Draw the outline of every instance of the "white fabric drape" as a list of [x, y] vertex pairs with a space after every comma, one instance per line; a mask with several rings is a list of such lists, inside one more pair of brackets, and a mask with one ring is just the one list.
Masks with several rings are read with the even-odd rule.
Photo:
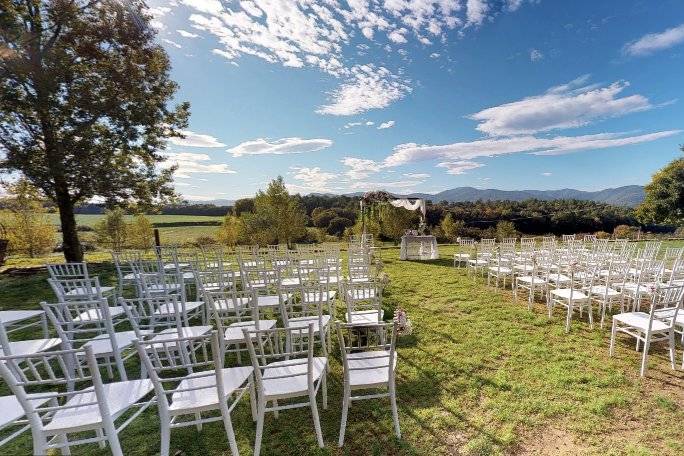
[[407, 199], [396, 199], [389, 202], [395, 207], [401, 207], [410, 210], [415, 210], [420, 209], [421, 212], [424, 218], [426, 214], [426, 207], [425, 200], [421, 199], [418, 199], [412, 202], [411, 200]]

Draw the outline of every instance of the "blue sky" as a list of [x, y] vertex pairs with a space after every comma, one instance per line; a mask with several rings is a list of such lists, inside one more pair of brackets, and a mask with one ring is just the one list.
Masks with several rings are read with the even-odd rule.
[[177, 190], [191, 201], [250, 196], [280, 174], [293, 192], [347, 193], [381, 188], [395, 193], [434, 192], [459, 186], [506, 189], [546, 189], [573, 188], [591, 190], [648, 182], [652, 173], [680, 154], [678, 145], [684, 142], [684, 102], [681, 98], [684, 69], [684, 5], [681, 0], [573, 0], [347, 0], [148, 0], [159, 41], [172, 58], [172, 78], [181, 85], [176, 99], [190, 101], [192, 114], [186, 138], [168, 143], [169, 163], [178, 164]]

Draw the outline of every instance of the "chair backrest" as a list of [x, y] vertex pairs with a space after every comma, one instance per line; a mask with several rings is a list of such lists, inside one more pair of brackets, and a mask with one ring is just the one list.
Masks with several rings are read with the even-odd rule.
[[[390, 383], [394, 381], [396, 358], [396, 340], [397, 322], [389, 322], [359, 326], [351, 324], [337, 323], [338, 340], [344, 369], [345, 381], [348, 382], [351, 371], [376, 370], [378, 365], [388, 367], [389, 371], [388, 379]], [[354, 353], [354, 368], [350, 367], [349, 356]]]
[[344, 300], [346, 304], [348, 321], [352, 322], [352, 312], [365, 311], [376, 311], [378, 320], [381, 321], [382, 311], [382, 284], [376, 281], [360, 282], [354, 282], [348, 281], [343, 283], [344, 295]]
[[256, 292], [248, 290], [239, 291], [235, 290], [218, 290], [216, 291], [209, 291], [205, 295], [210, 314], [214, 319], [219, 329], [225, 327], [237, 322], [252, 321], [258, 322], [260, 318]]
[[182, 334], [184, 308], [178, 297], [173, 295], [158, 295], [160, 296], [149, 297], [127, 298], [120, 297], [118, 301], [119, 305], [123, 308], [137, 338], [141, 340], [151, 334], [156, 333], [173, 328], [179, 336]]
[[107, 299], [84, 301], [73, 301], [52, 303], [42, 302], [40, 304], [56, 330], [65, 347], [71, 349], [78, 348], [95, 337], [106, 335], [110, 340], [115, 354], [118, 350], [113, 322], [109, 310]]
[[300, 295], [300, 299], [283, 300], [281, 303], [281, 311], [284, 327], [289, 326], [289, 320], [293, 318], [306, 317], [313, 317], [318, 318], [319, 328], [323, 327], [323, 315], [333, 316], [332, 303], [329, 292], [330, 290], [327, 284], [317, 283], [308, 283], [299, 286]]
[[103, 296], [98, 277], [90, 278], [60, 279], [48, 279], [48, 282], [59, 301], [86, 300], [102, 299]]
[[197, 271], [197, 270], [192, 272], [194, 273], [197, 291], [198, 296], [203, 296], [207, 291], [222, 290], [232, 290], [236, 289], [237, 283], [235, 273], [229, 270], [213, 270]]
[[284, 381], [297, 377], [306, 376], [309, 387], [313, 390], [313, 372], [314, 336], [313, 323], [305, 327], [297, 327], [251, 330], [243, 329], [244, 340], [247, 345], [254, 370], [258, 389], [263, 392], [263, 372], [269, 363], [278, 362], [278, 366], [282, 368], [282, 374], [268, 377], [269, 381], [279, 380]]
[[46, 266], [49, 274], [52, 279], [89, 279], [89, 274], [87, 264], [84, 262], [68, 262], [70, 263], [48, 264]]
[[[188, 402], [188, 408], [198, 401], [192, 399], [218, 390], [217, 398], [225, 398], [223, 375], [223, 359], [219, 345], [217, 332], [213, 331], [209, 334], [200, 336], [171, 338], [160, 340], [142, 342], [138, 340], [134, 341], [137, 350], [142, 363], [145, 367], [153, 384], [159, 407], [167, 417], [172, 395], [174, 402]], [[191, 375], [193, 383], [186, 383], [184, 387], [179, 387], [182, 381], [187, 379]], [[214, 381], [203, 381], [204, 378], [212, 378]]]
[[[43, 431], [49, 421], [44, 422], [42, 416], [47, 414], [52, 415], [59, 413], [78, 413], [80, 409], [90, 406], [98, 407], [101, 415], [106, 420], [111, 420], [111, 414], [109, 410], [99, 369], [91, 347], [82, 349], [60, 350], [28, 355], [0, 356], [0, 375], [21, 405], [33, 431]], [[84, 392], [95, 392], [95, 398], [92, 402], [82, 401], [72, 404], [66, 402], [75, 395]], [[40, 401], [41, 397], [50, 401]]]
[[682, 305], [684, 300], [684, 285], [671, 285], [661, 286], [657, 285], [651, 289], [652, 295], [651, 305], [649, 313], [649, 321], [648, 330], [651, 331], [654, 320], [663, 321], [667, 322], [670, 330], [673, 330], [678, 316], [682, 309]]

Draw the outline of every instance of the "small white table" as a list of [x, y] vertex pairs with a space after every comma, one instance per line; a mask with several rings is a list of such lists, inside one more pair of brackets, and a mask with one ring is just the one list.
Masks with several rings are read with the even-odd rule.
[[[49, 337], [47, 321], [45, 313], [43, 310], [8, 310], [6, 311], [0, 311], [0, 323], [5, 327], [8, 334], [17, 331], [33, 326], [41, 326], [44, 339]], [[38, 320], [36, 321], [24, 324], [20, 324], [20, 323], [36, 319]]]
[[431, 235], [422, 236], [404, 235], [401, 239], [400, 260], [425, 260], [438, 259], [439, 257], [437, 242], [436, 237]]

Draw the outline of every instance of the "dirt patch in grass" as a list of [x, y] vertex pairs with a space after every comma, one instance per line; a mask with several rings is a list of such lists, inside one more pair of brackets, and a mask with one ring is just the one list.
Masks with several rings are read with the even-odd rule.
[[518, 456], [565, 456], [585, 454], [589, 454], [588, 448], [581, 443], [572, 432], [559, 426], [553, 426], [526, 435], [522, 438], [522, 442], [514, 448], [510, 454]]

